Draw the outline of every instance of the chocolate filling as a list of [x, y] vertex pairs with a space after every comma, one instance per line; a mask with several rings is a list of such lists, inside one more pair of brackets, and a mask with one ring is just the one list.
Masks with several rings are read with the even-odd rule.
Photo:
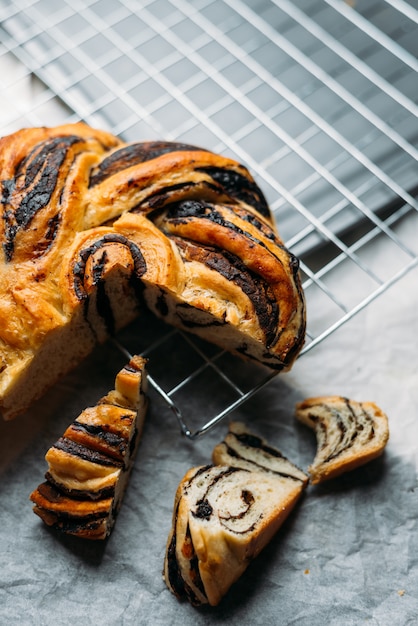
[[[2, 204], [9, 208], [5, 208], [3, 216], [5, 224], [5, 240], [3, 244], [6, 259], [9, 263], [14, 255], [15, 239], [19, 231], [27, 229], [34, 217], [48, 205], [56, 188], [61, 166], [65, 160], [68, 152], [73, 145], [81, 141], [80, 137], [72, 136], [51, 138], [39, 144], [21, 161], [16, 170], [16, 174], [13, 179], [2, 181]], [[55, 230], [50, 223], [45, 239], [55, 236]], [[59, 222], [55, 222], [56, 227]]]
[[280, 262], [280, 261], [267, 247], [264, 242], [225, 218], [215, 205], [210, 203], [197, 200], [185, 200], [178, 202], [174, 202], [166, 207], [167, 209], [166, 220], [175, 224], [187, 224], [194, 218], [206, 219], [222, 227], [230, 230], [244, 237], [255, 244], [261, 246], [267, 250]]
[[114, 485], [95, 491], [80, 490], [68, 488], [64, 484], [56, 482], [49, 472], [46, 472], [45, 477], [48, 483], [56, 488], [57, 492], [63, 495], [76, 500], [87, 500], [96, 501], [113, 497], [115, 490]]
[[[226, 448], [228, 453], [231, 457], [243, 460], [257, 467], [261, 467], [265, 471], [266, 467], [252, 460], [247, 458], [241, 454], [233, 448], [224, 442], [223, 444]], [[268, 471], [276, 475], [302, 482], [304, 482], [301, 479], [293, 475], [268, 468]], [[270, 454], [278, 458], [282, 457], [281, 453], [277, 451], [266, 446], [251, 446], [265, 451]], [[233, 435], [237, 438], [239, 436]]]
[[[356, 426], [349, 440], [344, 447], [341, 447], [347, 430], [347, 427], [344, 419], [337, 410], [330, 409], [324, 404], [318, 405], [332, 412], [334, 418], [335, 418], [339, 432], [339, 441], [335, 444], [333, 449], [323, 462], [328, 462], [338, 457], [340, 454], [353, 446], [358, 435], [358, 430], [363, 430], [364, 426], [359, 424], [354, 410], [350, 403], [349, 399], [343, 398], [345, 404], [354, 421], [356, 422]], [[322, 442], [321, 449], [323, 450], [328, 443], [327, 432], [327, 428], [323, 419], [313, 413], [309, 413], [309, 419], [315, 424], [315, 428], [321, 430], [322, 437], [321, 435]], [[373, 424], [373, 420], [362, 407], [362, 414], [365, 420], [370, 426], [370, 432], [369, 439], [372, 439], [375, 435]]]
[[95, 172], [90, 177], [89, 186], [92, 187], [102, 182], [113, 175], [130, 167], [156, 158], [165, 154], [177, 151], [192, 151], [201, 150], [200, 148], [183, 143], [156, 141], [154, 142], [134, 143], [119, 149], [114, 152], [102, 161]]
[[231, 196], [252, 206], [262, 215], [269, 218], [270, 216], [270, 211], [265, 198], [262, 192], [256, 184], [256, 183], [250, 180], [244, 175], [236, 171], [225, 168], [213, 167], [201, 167], [196, 170], [206, 173], [217, 183]]
[[[114, 450], [114, 454], [121, 455], [125, 454], [128, 447], [128, 440], [114, 433], [104, 430], [101, 425], [85, 424], [76, 421], [71, 425], [71, 429], [76, 431], [85, 433], [98, 439]], [[112, 453], [111, 449], [108, 453]]]
[[106, 292], [106, 288], [105, 271], [108, 258], [105, 246], [114, 243], [123, 245], [129, 248], [134, 265], [134, 271], [131, 278], [131, 282], [136, 294], [138, 302], [141, 296], [142, 284], [138, 279], [145, 273], [147, 268], [145, 260], [138, 246], [134, 243], [122, 235], [109, 233], [105, 235], [86, 248], [80, 251], [79, 256], [79, 260], [74, 263], [73, 270], [74, 283], [73, 284], [75, 295], [80, 301], [84, 300], [86, 304], [85, 311], [85, 318], [88, 319], [88, 294], [84, 286], [86, 265], [88, 258], [103, 247], [104, 249], [100, 258], [95, 264], [92, 271], [93, 279], [92, 285], [96, 287], [96, 303], [97, 313], [103, 320], [108, 334], [112, 336], [115, 332], [115, 321], [113, 312], [109, 298]]
[[[134, 264], [134, 274], [138, 279], [145, 273], [147, 268], [145, 260], [138, 246], [134, 243], [122, 235], [110, 233], [105, 235], [86, 248], [80, 251], [78, 261], [74, 263], [73, 271], [74, 279], [74, 291], [78, 299], [82, 300], [87, 298], [87, 294], [84, 287], [85, 271], [88, 258], [95, 253], [101, 248], [109, 244], [115, 243], [123, 245], [129, 248]], [[102, 255], [101, 259], [98, 265], [94, 268], [93, 273], [95, 280], [102, 280], [102, 276], [106, 260], [106, 256]]]
[[208, 500], [206, 498], [199, 500], [196, 504], [196, 510], [192, 512], [192, 515], [197, 518], [209, 520], [213, 512], [213, 509]]
[[53, 444], [53, 447], [84, 460], [100, 465], [118, 468], [123, 468], [123, 462], [117, 460], [81, 444], [75, 442], [65, 437], [62, 437]]
[[223, 277], [237, 285], [248, 297], [252, 303], [261, 327], [265, 334], [267, 347], [273, 345], [276, 339], [277, 328], [279, 320], [279, 310], [277, 301], [268, 283], [255, 273], [250, 271], [240, 258], [227, 251], [222, 251], [202, 245], [196, 245], [188, 241], [173, 237], [172, 238], [186, 260], [197, 261], [220, 273]]

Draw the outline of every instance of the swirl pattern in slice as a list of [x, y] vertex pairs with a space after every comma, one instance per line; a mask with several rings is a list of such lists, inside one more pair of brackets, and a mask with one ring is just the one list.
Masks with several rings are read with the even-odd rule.
[[[271, 540], [300, 498], [309, 478], [276, 450], [257, 437], [248, 432], [242, 424], [232, 424], [226, 442], [214, 448], [213, 459], [221, 464], [198, 467], [189, 470], [180, 483], [176, 492], [171, 532], [167, 544], [164, 567], [164, 575], [167, 586], [179, 599], [186, 599], [196, 606], [203, 604], [217, 605], [232, 585], [243, 573], [249, 564]], [[231, 447], [231, 438], [243, 441], [243, 451]]]
[[379, 456], [383, 453], [389, 437], [388, 419], [385, 413], [375, 404], [371, 402], [360, 402], [340, 396], [325, 396], [323, 397], [309, 398], [297, 404], [295, 416], [298, 420], [315, 431], [317, 442], [317, 451], [313, 462], [309, 468], [312, 483], [316, 484], [335, 477], [362, 465]]

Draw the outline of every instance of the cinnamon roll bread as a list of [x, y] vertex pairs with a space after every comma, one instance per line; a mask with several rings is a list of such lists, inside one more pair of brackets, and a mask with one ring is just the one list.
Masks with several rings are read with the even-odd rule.
[[196, 606], [203, 604], [217, 605], [246, 569], [249, 564], [271, 540], [299, 499], [307, 482], [308, 477], [283, 457], [279, 451], [267, 446], [263, 440], [247, 432], [242, 425], [232, 425], [226, 442], [215, 448], [214, 458], [223, 464], [197, 467], [188, 471], [178, 486], [175, 498], [172, 525], [167, 544], [164, 565], [164, 579], [171, 592], [179, 599], [186, 599]]
[[81, 361], [95, 346], [135, 319], [144, 303], [168, 323], [192, 332], [235, 353], [279, 370], [290, 368], [301, 348], [305, 332], [305, 307], [296, 258], [287, 251], [277, 233], [264, 196], [245, 167], [235, 161], [187, 144], [162, 142], [125, 143], [113, 135], [79, 123], [52, 128], [27, 128], [0, 140], [0, 241], [0, 411], [7, 420], [22, 412], [55, 381]]
[[309, 468], [310, 479], [313, 485], [335, 477], [354, 469], [368, 462], [382, 454], [389, 438], [388, 418], [384, 412], [372, 402], [360, 402], [340, 396], [321, 397], [309, 398], [296, 405], [296, 418], [315, 431], [317, 442], [317, 451], [313, 462]]
[[48, 469], [45, 476], [46, 480], [34, 490], [30, 497], [34, 504], [34, 511], [47, 525], [65, 533], [88, 539], [105, 539], [111, 532], [125, 492], [141, 436], [147, 405], [145, 359], [135, 355], [130, 361], [116, 376], [115, 387], [94, 406], [83, 411], [66, 430], [63, 436], [54, 443], [46, 454]]

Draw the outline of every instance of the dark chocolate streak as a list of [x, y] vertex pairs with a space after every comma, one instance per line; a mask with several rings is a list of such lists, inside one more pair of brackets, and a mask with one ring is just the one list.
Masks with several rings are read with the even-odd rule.
[[248, 222], [258, 230], [263, 233], [264, 236], [273, 241], [274, 241], [277, 246], [284, 248], [284, 246], [275, 233], [272, 228], [261, 221], [251, 212], [241, 207], [234, 207], [234, 212], [243, 220]]
[[[188, 223], [191, 219], [195, 218], [206, 219], [222, 227], [244, 236], [254, 244], [262, 246], [280, 262], [280, 259], [259, 239], [230, 221], [224, 218], [220, 212], [212, 203], [195, 200], [184, 200], [186, 201], [174, 202], [167, 206], [167, 219], [173, 223], [184, 224]], [[290, 255], [290, 263], [292, 270], [298, 269], [299, 263], [296, 257]]]
[[[200, 500], [196, 502], [197, 510], [193, 515], [199, 518], [209, 520], [212, 513], [212, 508], [208, 500], [208, 494], [215, 485], [226, 477], [237, 472], [249, 473], [248, 469], [237, 467], [232, 467], [230, 466], [210, 480], [205, 492]], [[238, 530], [228, 525], [228, 521], [236, 519], [240, 519], [247, 514], [254, 500], [251, 501], [252, 494], [247, 496], [246, 500], [243, 498], [248, 507], [243, 516], [218, 517], [220, 524], [224, 526], [230, 531], [238, 535], [242, 535], [252, 531], [256, 527], [256, 522], [247, 528], [242, 530]], [[191, 482], [197, 478], [201, 472], [198, 472], [191, 480]], [[208, 467], [205, 468], [207, 471]]]
[[96, 285], [97, 290], [96, 295], [96, 306], [97, 312], [102, 319], [104, 320], [108, 334], [112, 337], [115, 333], [115, 321], [113, 311], [108, 297], [106, 291], [106, 285], [103, 276], [108, 258], [106, 250], [104, 250], [100, 259], [93, 269], [93, 284]]
[[126, 452], [128, 445], [128, 440], [125, 438], [105, 430], [99, 425], [85, 424], [75, 421], [71, 426], [72, 429], [79, 432], [83, 432], [96, 438], [106, 443], [110, 448], [114, 448], [116, 453], [122, 455]]
[[[176, 555], [177, 543], [177, 533], [178, 511], [181, 500], [180, 499], [175, 510], [174, 521], [173, 534], [167, 549], [167, 554], [166, 556], [167, 562], [168, 584], [178, 599], [188, 598], [192, 605], [198, 606], [200, 603], [196, 595], [190, 587], [183, 579]], [[197, 559], [194, 553], [194, 549], [192, 545], [194, 555], [190, 561], [190, 568], [193, 572], [196, 585], [201, 591], [203, 595], [206, 595], [200, 577]], [[188, 537], [191, 543], [190, 533]]]
[[246, 265], [236, 256], [226, 251], [221, 252], [215, 249], [204, 246], [198, 246], [186, 241], [176, 238], [172, 238], [179, 248], [188, 259], [201, 262], [235, 284], [246, 294], [253, 304], [260, 326], [265, 333], [267, 349], [275, 343], [279, 318], [279, 308], [275, 297], [268, 283], [255, 273], [250, 271]]
[[58, 449], [84, 460], [100, 465], [107, 466], [122, 467], [123, 463], [108, 456], [93, 450], [81, 444], [75, 442], [70, 439], [62, 437], [56, 441], [53, 446]]
[[157, 310], [162, 317], [166, 317], [167, 316], [169, 312], [169, 308], [167, 303], [166, 296], [165, 292], [160, 288], [160, 292], [156, 300], [156, 302], [155, 306]]
[[[81, 517], [77, 515], [73, 515], [69, 512], [58, 511], [51, 511], [56, 517], [56, 522], [52, 526], [62, 531], [69, 532], [92, 530], [98, 527], [107, 516], [107, 513], [93, 513]], [[59, 503], [62, 499], [68, 497], [64, 494], [52, 484], [48, 482], [45, 482], [38, 486], [38, 491], [49, 503]]]
[[[230, 514], [223, 516], [219, 515], [219, 519], [222, 520], [221, 523], [228, 522], [228, 521], [239, 520], [244, 519], [249, 512], [251, 508], [255, 501], [253, 494], [248, 490], [243, 489], [241, 492], [241, 498], [245, 505], [246, 504], [247, 508], [242, 510], [241, 512], [235, 515]], [[248, 532], [255, 527], [255, 522], [252, 526], [240, 532], [243, 533]]]
[[[244, 518], [248, 513], [255, 501], [253, 494], [247, 489], [241, 489], [241, 499], [248, 507], [235, 515], [229, 514], [223, 516], [219, 515], [219, 519], [225, 521], [223, 522], [228, 522], [232, 520], [240, 520]], [[246, 528], [244, 532], [249, 532]]]
[[[236, 450], [230, 446], [224, 441], [223, 444], [227, 450], [228, 454], [234, 458], [239, 459], [246, 461], [257, 467], [261, 467], [264, 471], [267, 469], [265, 466], [242, 455]], [[282, 454], [278, 450], [274, 450], [274, 448], [270, 448], [269, 446], [248, 444], [243, 441], [244, 445], [250, 445], [250, 447], [266, 452], [272, 456], [279, 458], [284, 458]], [[296, 480], [300, 482], [304, 482], [301, 479], [286, 472], [279, 472], [276, 470], [268, 468], [268, 471], [277, 476], [283, 476], [283, 478], [291, 478], [292, 480]], [[242, 436], [243, 435], [235, 435], [234, 433], [234, 437], [240, 441]], [[253, 440], [258, 440], [258, 437], [253, 437], [250, 435], [244, 435], [245, 438], [249, 437], [255, 439]]]
[[96, 515], [92, 516], [86, 516], [82, 518], [76, 517], [66, 517], [60, 514], [59, 518], [53, 527], [62, 532], [75, 535], [85, 535], [91, 532], [94, 536], [95, 531], [100, 527], [107, 516], [107, 514]]
[[[200, 500], [203, 501], [207, 500], [208, 494], [211, 489], [221, 480], [225, 477], [236, 472], [241, 471], [248, 471], [241, 468], [232, 467], [228, 467], [223, 471], [222, 471], [209, 481], [205, 492]], [[201, 473], [203, 473], [212, 467], [210, 465], [200, 469], [203, 471], [198, 472], [191, 478], [190, 483], [197, 479]]]
[[262, 439], [254, 435], [247, 433], [241, 433], [235, 434], [234, 432], [234, 437], [241, 443], [246, 446], [264, 451], [268, 453], [268, 454], [277, 458], [283, 458], [283, 456], [279, 451], [264, 444], [263, 445]]
[[132, 166], [151, 160], [168, 153], [179, 151], [192, 151], [201, 150], [200, 148], [186, 144], [173, 142], [168, 142], [156, 141], [154, 142], [134, 143], [119, 149], [114, 152], [102, 161], [95, 172], [90, 177], [89, 186], [92, 187], [102, 182], [111, 176]]
[[[225, 322], [211, 318], [209, 321], [204, 321], [201, 319], [195, 319], [193, 320], [187, 317], [187, 311], [191, 311], [195, 312], [197, 308], [187, 303], [178, 303], [176, 306], [176, 314], [181, 321], [182, 325], [186, 328], [206, 328], [210, 327], [223, 326]], [[208, 313], [206, 314], [208, 317], [212, 314]]]
[[98, 501], [102, 499], [106, 499], [114, 496], [115, 489], [114, 485], [106, 487], [97, 491], [80, 490], [68, 488], [61, 483], [58, 484], [54, 479], [50, 472], [46, 472], [45, 477], [48, 483], [56, 488], [57, 492], [61, 492], [63, 495], [76, 500], [85, 500]]
[[[272, 360], [277, 358], [276, 356], [271, 354], [265, 351], [262, 355], [263, 361], [268, 367], [276, 371], [282, 370], [286, 363], [286, 361], [278, 361]], [[248, 344], [244, 343], [235, 349], [236, 352], [255, 362], [260, 362], [260, 359], [249, 352]]]
[[[36, 214], [47, 206], [56, 187], [60, 169], [70, 148], [76, 143], [81, 141], [80, 137], [72, 136], [53, 138], [38, 144], [20, 164], [17, 168], [15, 178], [2, 182], [3, 193], [1, 201], [5, 208], [3, 217], [5, 224], [5, 240], [3, 244], [6, 259], [9, 263], [13, 256], [16, 234], [22, 229], [26, 229]], [[50, 230], [50, 236], [54, 236], [55, 230]]]
[[206, 498], [199, 500], [196, 504], [196, 510], [192, 511], [192, 515], [197, 518], [209, 520], [213, 512], [213, 509], [208, 500]]
[[[342, 449], [341, 447], [347, 428], [338, 410], [330, 410], [336, 420], [340, 433], [339, 441], [335, 445], [333, 449], [323, 462], [328, 462], [339, 456], [344, 451], [353, 446], [358, 434], [358, 430], [362, 430], [363, 426], [359, 424], [354, 410], [348, 398], [342, 398], [353, 420], [356, 424], [356, 427], [349, 441]], [[309, 418], [314, 422], [317, 428], [321, 428], [323, 439], [322, 450], [327, 444], [327, 429], [322, 419], [314, 414], [309, 414]], [[361, 406], [363, 416], [371, 425], [370, 440], [374, 437], [373, 421], [365, 410]], [[318, 405], [321, 406], [328, 410], [328, 407], [324, 404]]]
[[186, 181], [172, 185], [168, 185], [144, 198], [144, 200], [137, 206], [132, 209], [132, 212], [136, 212], [141, 211], [141, 207], [147, 205], [153, 212], [147, 216], [152, 220], [160, 213], [161, 208], [170, 201], [170, 197], [180, 191], [186, 198], [191, 190], [196, 195], [196, 188], [201, 197], [204, 197], [209, 194], [211, 198], [215, 194], [220, 196], [220, 191], [219, 186], [210, 184], [209, 182], [204, 180], [198, 182]]
[[38, 242], [36, 249], [35, 248], [33, 252], [33, 256], [40, 256], [46, 252], [50, 249], [56, 237], [61, 221], [61, 215], [59, 213], [49, 219], [47, 223], [47, 230], [44, 239]]
[[176, 556], [176, 531], [174, 530], [171, 540], [167, 549], [167, 568], [168, 580], [170, 587], [173, 591], [175, 595], [180, 598], [185, 596], [185, 584], [182, 576], [181, 575]]
[[[108, 244], [117, 243], [125, 246], [129, 248], [134, 264], [134, 272], [136, 277], [139, 278], [146, 272], [146, 262], [138, 246], [133, 242], [122, 235], [110, 233], [105, 235], [86, 248], [80, 251], [79, 256], [79, 260], [74, 265], [73, 273], [74, 275], [74, 291], [78, 299], [82, 300], [87, 298], [87, 294], [84, 288], [84, 283], [86, 263], [89, 257], [94, 254], [102, 247]], [[99, 268], [94, 272], [95, 277], [101, 279], [103, 267], [99, 263]], [[104, 260], [102, 255], [102, 261]]]
[[145, 260], [138, 246], [133, 242], [121, 235], [114, 233], [110, 233], [105, 235], [79, 253], [79, 259], [74, 265], [73, 271], [74, 281], [74, 291], [76, 296], [80, 301], [85, 300], [88, 306], [88, 295], [85, 289], [84, 284], [86, 264], [89, 257], [94, 254], [103, 246], [104, 249], [100, 259], [93, 269], [93, 284], [97, 290], [97, 313], [101, 316], [104, 321], [108, 334], [113, 335], [115, 331], [115, 323], [112, 309], [106, 291], [106, 282], [103, 278], [107, 259], [107, 254], [105, 248], [106, 245], [116, 243], [126, 246], [129, 250], [134, 263], [133, 281], [133, 285], [138, 291], [137, 297], [140, 298], [140, 289], [138, 285], [138, 279], [145, 273], [147, 268]]
[[[301, 479], [291, 474], [285, 472], [281, 472], [268, 468], [263, 465], [256, 462], [244, 456], [227, 444], [223, 442], [227, 450], [229, 456], [239, 459], [243, 460], [257, 467], [261, 467], [265, 471], [267, 471], [279, 476], [301, 482], [303, 482]], [[274, 452], [274, 456], [278, 457], [282, 457], [282, 455], [268, 447], [261, 446], [259, 449], [263, 450], [270, 454]]]
[[[178, 224], [184, 224], [195, 218], [207, 219], [240, 235], [244, 236], [255, 244], [261, 246], [267, 250], [277, 261], [281, 263], [280, 259], [269, 250], [265, 244], [257, 238], [237, 226], [228, 220], [225, 220], [215, 206], [209, 203], [193, 200], [188, 201], [182, 201], [168, 205], [167, 216], [168, 220]], [[299, 269], [299, 260], [293, 255], [286, 250], [289, 254], [288, 263], [293, 276], [295, 285], [300, 297], [303, 307], [304, 305], [304, 297], [298, 273]], [[293, 355], [299, 351], [300, 347], [300, 343], [304, 340], [306, 323], [304, 313], [300, 317], [301, 322], [298, 331], [297, 339], [286, 354], [286, 361], [293, 361]], [[238, 351], [252, 359], [252, 356], [246, 352], [248, 347], [244, 344]], [[285, 365], [276, 366], [268, 364], [275, 369], [280, 369]], [[270, 348], [274, 344], [270, 344], [266, 347]], [[266, 358], [272, 358], [267, 353]]]
[[206, 167], [196, 168], [197, 171], [206, 173], [227, 192], [230, 196], [246, 203], [253, 207], [263, 216], [270, 218], [270, 211], [265, 198], [262, 192], [259, 188], [256, 183], [250, 180], [245, 176], [232, 169], [212, 167]]

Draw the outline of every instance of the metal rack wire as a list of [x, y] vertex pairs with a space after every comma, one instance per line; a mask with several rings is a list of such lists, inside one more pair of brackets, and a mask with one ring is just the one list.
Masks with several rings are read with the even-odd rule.
[[[0, 63], [10, 70], [0, 75], [2, 134], [26, 125], [55, 124], [82, 119], [91, 125], [107, 128], [128, 141], [157, 138], [195, 143], [237, 159], [249, 166], [268, 199], [284, 241], [300, 259], [308, 310], [306, 353], [418, 264], [417, 137], [418, 8], [403, 0], [361, 2], [337, 0], [89, 0], [0, 0]], [[174, 410], [183, 433], [192, 438], [200, 435], [248, 399], [274, 376], [259, 366], [237, 362], [233, 356], [151, 319], [145, 319], [133, 334], [129, 328], [116, 339], [120, 350], [141, 352], [149, 357], [151, 382]], [[202, 413], [197, 424], [188, 400], [198, 393], [202, 398]], [[22, 95], [23, 87], [30, 89], [30, 100]]]

